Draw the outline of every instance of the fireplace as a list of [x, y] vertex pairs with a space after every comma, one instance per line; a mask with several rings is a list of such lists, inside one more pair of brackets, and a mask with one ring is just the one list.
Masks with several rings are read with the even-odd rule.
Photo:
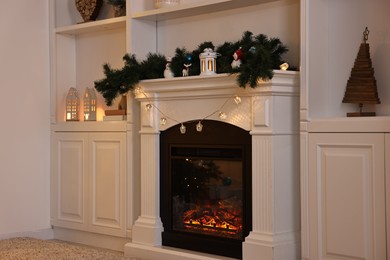
[[162, 244], [168, 246], [232, 257], [242, 258], [242, 243], [252, 227], [251, 196], [251, 137], [249, 132], [230, 124], [211, 120], [202, 121], [202, 132], [195, 131], [197, 122], [188, 123], [186, 134], [181, 134], [178, 125], [172, 127], [160, 133], [160, 194], [161, 216], [164, 228], [162, 235]]
[[[265, 260], [293, 260], [300, 259], [299, 150], [299, 72], [285, 71], [274, 71], [274, 77], [269, 81], [260, 81], [257, 88], [238, 88], [235, 75], [219, 74], [212, 76], [200, 76], [150, 80], [141, 81], [139, 86], [141, 90], [135, 93], [135, 100], [128, 96], [128, 106], [138, 107], [140, 116], [139, 129], [133, 134], [139, 134], [139, 150], [129, 151], [139, 156], [139, 167], [135, 165], [134, 175], [128, 179], [139, 192], [129, 193], [129, 200], [135, 208], [139, 209], [139, 214], [134, 216], [135, 221], [130, 221], [129, 235], [132, 241], [125, 246], [125, 254], [151, 260], [218, 260], [222, 259]], [[209, 178], [202, 186], [201, 196], [196, 199], [182, 188], [192, 175], [188, 173], [197, 167], [213, 169], [214, 178]], [[234, 186], [238, 182], [234, 174], [226, 169], [242, 168], [242, 193]], [[227, 129], [237, 129], [245, 133], [246, 142], [238, 141], [238, 134], [229, 134]], [[223, 213], [234, 215], [234, 221], [228, 218], [221, 222], [209, 220]], [[175, 136], [172, 141], [165, 141], [165, 135], [172, 131]], [[162, 175], [165, 167], [171, 176], [166, 179]], [[173, 177], [180, 182], [175, 184], [166, 183]], [[200, 241], [204, 244], [198, 248], [191, 247]], [[215, 135], [209, 138], [207, 131], [215, 131]], [[204, 191], [209, 191], [207, 200], [203, 196]], [[166, 201], [161, 196], [171, 193]], [[216, 241], [228, 242], [221, 246]], [[242, 102], [235, 103], [237, 95]], [[190, 175], [185, 177], [179, 174], [184, 172]], [[195, 238], [199, 241], [183, 240], [190, 238]], [[207, 251], [218, 247], [218, 251]], [[226, 205], [220, 209], [216, 205]], [[237, 212], [237, 208], [242, 208], [242, 212]], [[250, 190], [253, 199], [247, 194]], [[174, 173], [170, 172], [170, 168], [175, 169]], [[251, 145], [242, 145], [248, 141]], [[227, 117], [219, 117], [225, 113]], [[229, 135], [222, 138], [223, 133]], [[160, 154], [164, 148], [166, 153]]]

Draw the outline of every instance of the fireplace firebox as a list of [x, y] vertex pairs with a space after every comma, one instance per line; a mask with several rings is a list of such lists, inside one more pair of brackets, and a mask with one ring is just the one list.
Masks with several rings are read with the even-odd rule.
[[186, 134], [181, 134], [178, 124], [160, 133], [160, 178], [161, 182], [160, 193], [161, 216], [164, 228], [162, 235], [162, 241], [163, 245], [238, 258], [242, 258], [242, 243], [252, 227], [251, 196], [251, 136], [249, 132], [238, 127], [224, 122], [209, 120], [204, 120], [202, 131], [197, 131], [196, 122], [186, 123]]

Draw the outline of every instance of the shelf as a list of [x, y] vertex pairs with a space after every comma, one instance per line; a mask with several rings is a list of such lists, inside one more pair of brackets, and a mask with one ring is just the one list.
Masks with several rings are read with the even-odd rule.
[[328, 118], [311, 120], [308, 124], [308, 132], [313, 133], [369, 133], [376, 132], [381, 133], [386, 132], [390, 132], [390, 117], [382, 116], [372, 117], [354, 117], [332, 118]]
[[108, 121], [110, 122], [104, 121], [92, 121], [90, 122], [79, 121], [75, 122], [57, 122], [56, 124], [52, 124], [51, 129], [52, 131], [57, 132], [122, 132], [126, 131], [127, 123], [126, 121]]
[[123, 16], [121, 17], [111, 18], [107, 19], [89, 22], [72, 25], [61, 27], [56, 29], [55, 32], [58, 34], [63, 34], [76, 35], [94, 32], [107, 30], [111, 30], [119, 28], [125, 28], [126, 24], [126, 18], [127, 17]]
[[132, 15], [132, 19], [150, 20], [155, 21], [160, 21], [192, 16], [222, 11], [237, 8], [260, 4], [268, 2], [273, 2], [278, 0], [208, 0], [206, 1], [200, 1], [195, 3], [181, 4], [177, 6], [157, 9], [149, 10], [142, 12], [137, 12]]
[[140, 81], [139, 86], [146, 94], [141, 92], [136, 95], [136, 98], [140, 100], [145, 99], [150, 100], [154, 98], [147, 93], [158, 93], [158, 99], [174, 99], [178, 95], [182, 97], [185, 95], [189, 98], [194, 99], [207, 96], [208, 97], [224, 94], [230, 96], [238, 93], [242, 96], [252, 95], [255, 93], [277, 93], [285, 95], [298, 95], [299, 91], [299, 71], [288, 71], [274, 70], [274, 76], [271, 80], [265, 81], [259, 81], [258, 87], [253, 89], [249, 87], [241, 88], [237, 85], [237, 75], [231, 74], [218, 74], [211, 76], [200, 76], [178, 77], [170, 79], [158, 79], [144, 80]]

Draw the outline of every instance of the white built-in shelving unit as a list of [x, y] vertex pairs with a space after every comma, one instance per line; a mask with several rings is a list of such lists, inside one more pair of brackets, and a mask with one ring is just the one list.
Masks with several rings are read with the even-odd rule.
[[[74, 141], [83, 136], [84, 143], [102, 138], [91, 133], [126, 133], [125, 190], [119, 191], [125, 202], [125, 223], [120, 221], [120, 231], [108, 233], [130, 238], [133, 221], [139, 216], [138, 191], [138, 111], [129, 96], [127, 122], [102, 122], [104, 110], [108, 109], [102, 97], [98, 94], [98, 122], [65, 122], [65, 97], [70, 87], [76, 87], [82, 97], [86, 87], [93, 87], [94, 81], [104, 77], [102, 65], [107, 62], [114, 68], [122, 68], [124, 53], [132, 53], [142, 60], [150, 52], [173, 56], [176, 47], [184, 47], [191, 51], [204, 41], [211, 41], [216, 45], [239, 39], [244, 31], [248, 30], [256, 34], [263, 33], [271, 37], [278, 37], [290, 48], [285, 60], [300, 69], [301, 81], [300, 113], [301, 123], [301, 187], [302, 259], [320, 259], [323, 253], [372, 259], [382, 257], [385, 251], [383, 241], [385, 235], [376, 229], [371, 229], [372, 225], [379, 227], [385, 226], [383, 189], [389, 189], [389, 185], [377, 189], [365, 180], [377, 180], [386, 175], [389, 181], [389, 160], [385, 155], [389, 149], [388, 118], [390, 111], [390, 75], [386, 69], [390, 57], [387, 15], [390, 5], [388, 0], [323, 1], [317, 0], [182, 0], [179, 6], [168, 8], [154, 9], [153, 0], [127, 0], [127, 16], [116, 18], [108, 5], [104, 5], [96, 21], [83, 23], [73, 0], [50, 0], [51, 108], [51, 120], [54, 140], [68, 140], [69, 136], [62, 133], [71, 133]], [[368, 119], [348, 118], [344, 115], [357, 109], [356, 105], [342, 103], [345, 87], [362, 38], [362, 33], [366, 25], [370, 30], [369, 41], [381, 105], [366, 106], [369, 111], [376, 110], [378, 117]], [[347, 183], [341, 174], [329, 176], [332, 172], [318, 170], [324, 162], [315, 152], [328, 151], [329, 146], [346, 164], [351, 160], [343, 160], [344, 156], [350, 159], [352, 155], [362, 156], [371, 162], [380, 162], [375, 167], [362, 170], [360, 175], [363, 185], [349, 189], [346, 184], [344, 189], [352, 192], [343, 194], [342, 186], [319, 186], [322, 190], [315, 185], [325, 185], [325, 180], [333, 181], [333, 185]], [[345, 227], [342, 216], [335, 211], [325, 212], [326, 208], [320, 208], [322, 198], [329, 203], [328, 207], [339, 207], [340, 199], [331, 197], [332, 191], [337, 189], [339, 196], [346, 195], [356, 198], [364, 191], [362, 199], [354, 201], [368, 212], [375, 203], [375, 210], [371, 211], [377, 218], [370, 218], [367, 214], [362, 217], [362, 223], [346, 221], [353, 226], [368, 231], [361, 237], [348, 234], [336, 244], [329, 244], [327, 239], [334, 237], [342, 238], [337, 231], [339, 227]], [[363, 249], [357, 253], [343, 249], [355, 244]], [[53, 165], [54, 179], [58, 177], [58, 165]], [[333, 222], [324, 222], [322, 217], [333, 217]], [[353, 175], [353, 169], [341, 172]], [[360, 214], [356, 207], [349, 212]], [[364, 157], [372, 151], [373, 157]], [[343, 133], [352, 136], [345, 139]], [[53, 156], [59, 155], [53, 150]], [[57, 149], [58, 141], [53, 147]]]
[[[84, 23], [76, 9], [74, 0], [49, 0], [50, 12], [51, 101], [52, 145], [52, 178], [53, 182], [52, 221], [58, 237], [70, 240], [77, 234], [79, 241], [117, 249], [119, 244], [131, 238], [132, 227], [139, 214], [139, 136], [138, 113], [135, 102], [129, 95], [128, 102], [127, 120], [120, 122], [103, 121], [104, 110], [111, 109], [105, 105], [103, 97], [98, 93], [97, 122], [65, 122], [65, 98], [70, 87], [76, 87], [81, 98], [87, 87], [94, 87], [94, 81], [104, 78], [103, 64], [108, 63], [113, 68], [123, 68], [123, 56], [127, 53], [133, 53], [140, 61], [149, 53], [159, 53], [173, 57], [176, 47], [184, 47], [189, 50], [196, 49], [198, 44], [211, 40], [216, 46], [228, 41], [235, 41], [240, 39], [244, 31], [251, 31], [256, 35], [262, 33], [270, 37], [277, 37], [290, 48], [285, 58], [292, 65], [299, 67], [300, 61], [300, 0], [182, 0], [179, 6], [167, 8], [155, 9], [153, 0], [127, 0], [127, 15], [123, 17], [114, 17], [113, 12], [105, 2], [96, 21]], [[103, 213], [94, 211], [99, 202], [96, 191], [97, 179], [104, 189], [113, 192], [107, 196], [121, 200], [109, 204], [101, 204], [99, 209], [104, 209]], [[85, 157], [76, 157], [77, 165], [86, 168], [71, 175], [72, 180], [64, 178], [67, 168], [61, 168], [61, 165], [71, 165], [75, 156], [67, 151], [73, 151]], [[113, 172], [107, 183], [95, 178], [103, 172], [95, 171], [98, 165], [112, 169], [113, 165], [124, 172]], [[72, 187], [67, 185], [73, 180], [84, 181], [77, 184], [80, 189], [76, 195], [69, 192], [61, 194], [61, 189]], [[73, 212], [69, 219], [60, 219], [63, 210], [79, 210], [81, 204], [85, 213], [82, 217], [80, 212]], [[110, 158], [107, 165], [97, 163], [94, 156], [100, 153]], [[113, 176], [122, 180], [125, 185], [112, 187], [105, 186], [116, 180]], [[107, 236], [125, 239], [113, 239], [117, 245], [105, 243]], [[94, 145], [104, 143], [105, 137], [109, 149]], [[61, 208], [60, 201], [67, 202], [68, 208]], [[93, 240], [86, 234], [94, 234]], [[108, 224], [103, 217], [106, 213]], [[116, 149], [120, 151], [119, 155], [115, 154]], [[63, 187], [60, 181], [66, 180]], [[71, 221], [82, 222], [76, 225]], [[121, 149], [124, 143], [127, 149]], [[110, 208], [111, 204], [116, 207]]]

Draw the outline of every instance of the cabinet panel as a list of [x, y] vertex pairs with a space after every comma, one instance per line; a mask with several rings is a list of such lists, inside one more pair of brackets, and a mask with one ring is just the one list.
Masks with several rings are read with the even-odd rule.
[[60, 145], [60, 150], [59, 175], [59, 219], [76, 220], [82, 222], [83, 212], [83, 151], [84, 149], [82, 140], [78, 142], [76, 141], [62, 141]]
[[309, 214], [310, 236], [310, 259], [386, 259], [385, 221], [384, 152], [384, 134], [312, 134], [309, 138]]
[[125, 199], [124, 194], [125, 186], [125, 168], [124, 164], [125, 160], [125, 133], [121, 134], [105, 134], [103, 137], [102, 134], [95, 134], [91, 135], [91, 194], [92, 220], [91, 218], [92, 229], [108, 232], [108, 233], [123, 232], [123, 228], [125, 224]]
[[52, 196], [53, 219], [51, 223], [55, 226], [117, 236], [126, 236], [125, 184], [125, 174], [126, 170], [125, 163], [126, 154], [125, 143], [126, 133], [53, 133], [53, 169], [52, 176], [53, 184]]
[[58, 134], [53, 136], [53, 164], [55, 168], [53, 173], [54, 194], [53, 194], [55, 213], [55, 224], [63, 227], [82, 228], [86, 220], [85, 200], [86, 192], [85, 185], [87, 164], [86, 166], [87, 150], [85, 135], [78, 135], [77, 137], [71, 134]]

